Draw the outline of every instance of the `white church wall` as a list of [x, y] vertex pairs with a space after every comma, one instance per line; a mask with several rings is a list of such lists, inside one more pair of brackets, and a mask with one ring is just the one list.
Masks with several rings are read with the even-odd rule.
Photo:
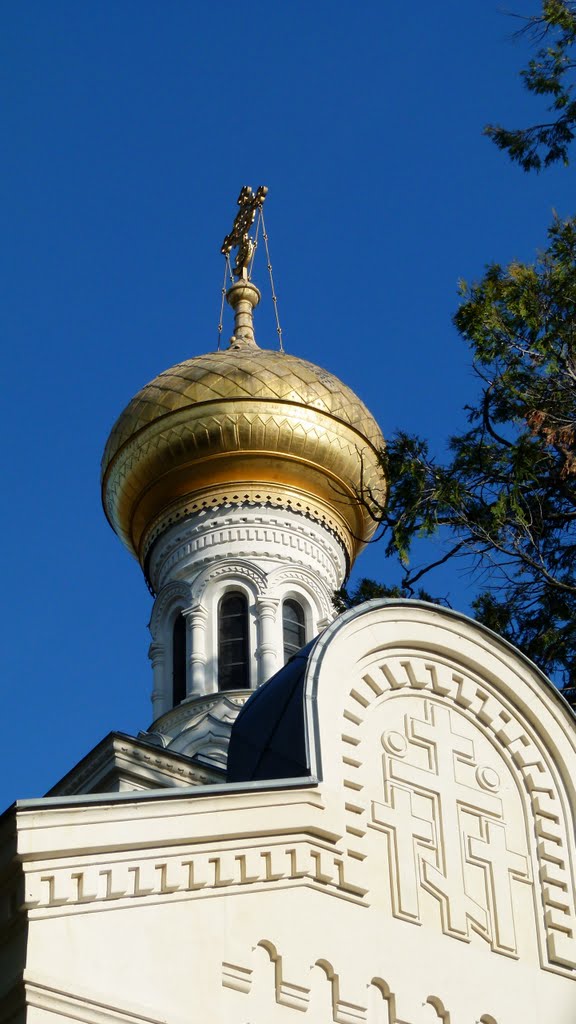
[[84, 1021], [274, 1024], [341, 1022], [345, 1024], [543, 1024], [572, 1024], [576, 1016], [576, 916], [573, 899], [576, 754], [573, 716], [552, 688], [525, 659], [469, 620], [433, 607], [409, 603], [373, 602], [337, 619], [314, 648], [306, 680], [306, 702], [314, 781], [208, 787], [171, 794], [70, 803], [24, 802], [18, 812], [18, 845], [25, 875], [29, 938], [26, 975], [29, 1021], [46, 1023], [69, 1017]]

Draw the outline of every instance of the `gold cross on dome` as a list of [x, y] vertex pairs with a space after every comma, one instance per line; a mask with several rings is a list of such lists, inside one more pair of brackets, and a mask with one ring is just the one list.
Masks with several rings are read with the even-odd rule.
[[268, 191], [267, 186], [259, 186], [255, 194], [250, 186], [244, 186], [241, 190], [237, 202], [240, 208], [235, 218], [232, 230], [225, 238], [220, 251], [228, 258], [232, 249], [237, 247], [238, 251], [233, 271], [234, 277], [248, 279], [248, 270], [254, 251], [254, 242], [248, 233], [254, 221], [257, 211], [261, 209]]

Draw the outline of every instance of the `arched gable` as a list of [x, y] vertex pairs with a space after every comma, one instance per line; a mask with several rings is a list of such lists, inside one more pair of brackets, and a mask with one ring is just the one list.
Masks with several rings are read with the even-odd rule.
[[[340, 837], [341, 872], [374, 922], [375, 936], [384, 923], [389, 941], [425, 961], [467, 964], [471, 1000], [488, 1010], [492, 996], [523, 976], [530, 987], [540, 977], [544, 988], [576, 979], [576, 909], [574, 904], [576, 737], [574, 714], [552, 684], [518, 651], [469, 618], [423, 602], [375, 600], [343, 614], [250, 700], [234, 725], [229, 753], [230, 781], [293, 778], [293, 783], [317, 782], [329, 824]], [[506, 1018], [506, 1005], [494, 1000], [495, 1019]], [[509, 973], [515, 964], [528, 975]]]
[[311, 774], [320, 778], [347, 840], [348, 857], [358, 864], [378, 858], [387, 865], [378, 896], [396, 918], [465, 942], [480, 942], [501, 955], [538, 961], [542, 968], [572, 976], [576, 970], [576, 910], [574, 904], [574, 838], [576, 758], [574, 715], [548, 680], [516, 650], [468, 618], [419, 602], [371, 602], [340, 617], [317, 642], [308, 661], [304, 690]]

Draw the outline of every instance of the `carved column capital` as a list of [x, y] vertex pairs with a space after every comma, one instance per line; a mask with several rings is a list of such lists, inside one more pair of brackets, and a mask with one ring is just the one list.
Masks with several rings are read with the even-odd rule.
[[317, 626], [319, 631], [322, 631], [328, 627], [337, 615], [334, 614], [333, 618], [324, 617], [318, 620]]
[[280, 603], [280, 599], [267, 596], [259, 596], [256, 601], [256, 607], [259, 614], [262, 618], [267, 617], [276, 617], [276, 613]]
[[155, 668], [163, 663], [165, 655], [165, 645], [155, 641], [150, 644], [148, 651], [148, 656], [152, 664], [152, 667]]
[[202, 604], [196, 604], [186, 608], [182, 609], [182, 613], [191, 627], [204, 627], [208, 619], [208, 611]]

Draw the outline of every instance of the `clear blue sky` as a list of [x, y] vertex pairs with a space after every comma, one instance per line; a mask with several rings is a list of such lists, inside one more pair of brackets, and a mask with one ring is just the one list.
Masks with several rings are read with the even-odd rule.
[[[560, 169], [530, 178], [510, 164], [480, 132], [487, 120], [517, 126], [537, 120], [538, 102], [522, 92], [517, 73], [527, 57], [525, 45], [510, 39], [517, 23], [502, 13], [499, 0], [446, 0], [439, 4], [309, 2], [233, 4], [167, 0], [28, 0], [0, 11], [2, 175], [1, 335], [3, 340], [3, 698], [4, 702], [0, 807], [18, 797], [41, 795], [113, 728], [135, 733], [149, 725], [151, 677], [147, 656], [150, 600], [140, 572], [108, 527], [99, 503], [99, 463], [109, 428], [132, 394], [164, 368], [215, 347], [222, 271], [220, 250], [241, 184], [268, 184], [267, 220], [286, 348], [334, 372], [361, 394], [388, 436], [399, 427], [428, 436], [436, 451], [463, 422], [462, 406], [475, 392], [467, 349], [451, 328], [459, 277], [477, 278], [489, 260], [532, 259], [555, 209], [563, 216], [573, 212], [573, 171]], [[469, 582], [450, 570], [435, 586], [464, 611], [473, 593]], [[360, 574], [392, 579], [381, 549], [373, 546], [358, 566]], [[256, 327], [263, 348], [277, 344], [268, 300]], [[531, 13], [536, 0], [513, 0], [512, 9]], [[262, 259], [255, 279], [266, 285]]]

